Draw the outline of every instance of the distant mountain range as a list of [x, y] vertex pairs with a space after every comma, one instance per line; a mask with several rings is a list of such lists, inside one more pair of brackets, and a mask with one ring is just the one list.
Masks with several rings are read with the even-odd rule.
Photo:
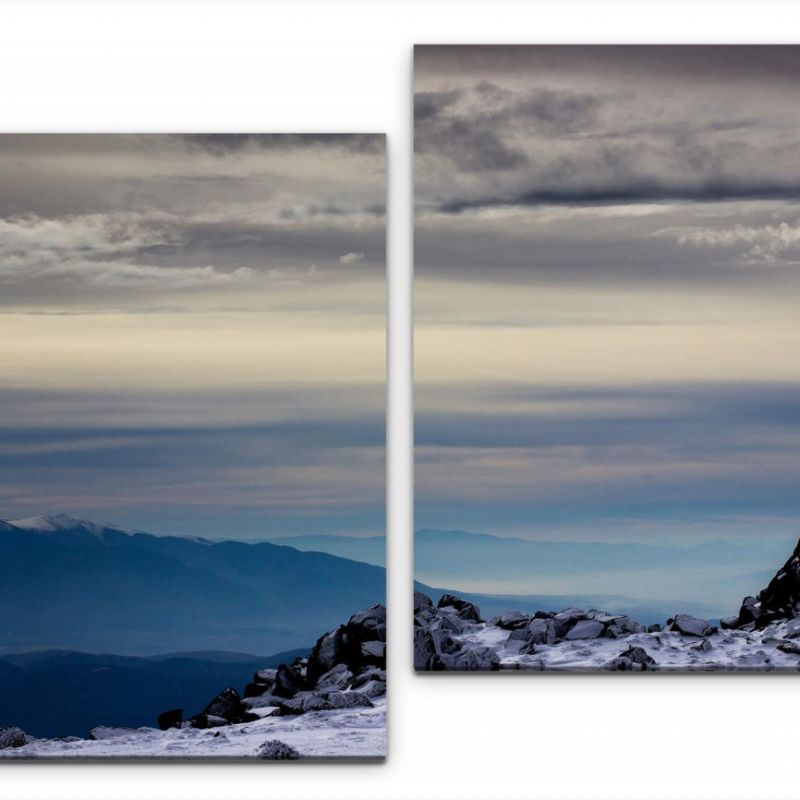
[[385, 601], [385, 569], [320, 552], [303, 552], [288, 546], [153, 535], [62, 515], [6, 522], [0, 522], [0, 653], [51, 648], [139, 655], [178, 650], [226, 650], [270, 652], [310, 646], [317, 637], [357, 609]]
[[[464, 578], [487, 579], [487, 565], [502, 571], [503, 578], [574, 573], [604, 570], [693, 567], [699, 564], [722, 565], [737, 565], [757, 558], [766, 562], [784, 552], [792, 537], [781, 540], [764, 540], [756, 544], [725, 541], [704, 542], [696, 545], [534, 540], [511, 537], [502, 537], [460, 530], [421, 529], [416, 531], [414, 541], [416, 570], [418, 575], [454, 575]], [[303, 535], [263, 540], [294, 547], [304, 551], [321, 551], [381, 566], [385, 565], [385, 537], [366, 537]]]
[[[616, 599], [642, 619], [660, 615], [674, 602], [707, 616], [723, 614], [745, 594], [758, 588], [791, 544], [794, 537], [741, 542], [711, 541], [696, 545], [533, 540], [454, 530], [423, 529], [416, 532], [414, 542], [415, 577], [431, 585], [455, 587], [461, 592], [495, 597], [499, 594], [547, 598], [557, 604], [557, 599], [606, 597], [606, 606]], [[318, 550], [375, 564], [385, 564], [385, 542], [383, 537], [303, 536], [273, 540], [306, 551]]]
[[312, 551], [324, 552], [345, 558], [385, 567], [386, 563], [386, 536], [361, 537], [338, 535], [312, 535], [277, 537], [259, 540], [279, 545], [290, 546], [305, 552]]
[[308, 653], [307, 648], [264, 657], [243, 653], [175, 653], [143, 658], [64, 651], [45, 651], [7, 655], [0, 658], [0, 726], [15, 724], [34, 736], [55, 737], [70, 735], [85, 737], [90, 729], [97, 725], [136, 727], [155, 725], [158, 714], [169, 708], [183, 707], [188, 715], [198, 712], [222, 687], [232, 686], [240, 691], [255, 670], [291, 662], [296, 656]]
[[[385, 537], [304, 536], [252, 543], [154, 535], [58, 514], [0, 523], [0, 654], [49, 648], [140, 655], [179, 650], [271, 652], [307, 647], [352, 611], [385, 600]], [[712, 618], [723, 614], [745, 594], [756, 591], [785, 552], [788, 543], [769, 539], [755, 543], [712, 542], [694, 546], [528, 540], [457, 531], [418, 530], [415, 541], [417, 588], [433, 595], [447, 589], [476, 600], [488, 615], [507, 608], [557, 609], [572, 605], [601, 607], [646, 621], [661, 621], [678, 609]]]

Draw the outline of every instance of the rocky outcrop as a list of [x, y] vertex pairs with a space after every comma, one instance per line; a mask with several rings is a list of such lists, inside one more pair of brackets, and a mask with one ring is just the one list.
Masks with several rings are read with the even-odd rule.
[[279, 703], [276, 714], [284, 716], [301, 714], [311, 711], [326, 711], [358, 707], [373, 707], [373, 702], [364, 694], [357, 691], [315, 691], [298, 693], [294, 698]]
[[[488, 671], [502, 669], [539, 669], [552, 660], [556, 668], [565, 668], [589, 658], [591, 652], [608, 653], [610, 642], [600, 640], [625, 640], [633, 637], [629, 644], [601, 667], [608, 671], [652, 671], [660, 668], [655, 657], [668, 638], [670, 652], [710, 653], [715, 646], [710, 639], [719, 631], [710, 621], [686, 614], [677, 614], [662, 625], [643, 625], [624, 614], [613, 614], [600, 609], [567, 608], [560, 611], [539, 610], [529, 613], [516, 610], [507, 611], [482, 623], [474, 604], [447, 593], [435, 604], [424, 594], [416, 592], [414, 602], [414, 668], [419, 671]], [[587, 668], [596, 668], [602, 660], [587, 661]], [[694, 655], [686, 660], [695, 664]], [[800, 638], [800, 622], [796, 633]], [[505, 639], [497, 635], [505, 631]], [[649, 642], [654, 649], [651, 655]]]
[[482, 656], [478, 660], [470, 655], [455, 638], [475, 628], [480, 620], [479, 608], [472, 603], [450, 594], [443, 594], [435, 607], [429, 597], [417, 591], [415, 595], [414, 640], [414, 663], [416, 671], [471, 671], [494, 668], [491, 664], [495, 663], [499, 659]]
[[[257, 715], [251, 713], [236, 689], [229, 687], [220, 692], [203, 710], [200, 714], [193, 718], [192, 723], [194, 727], [214, 727], [217, 720], [222, 719], [228, 724], [237, 724], [259, 720]], [[200, 724], [195, 724], [196, 719]]]
[[187, 723], [179, 722], [183, 712], [177, 709], [159, 715], [159, 726], [179, 727], [184, 723], [200, 729], [255, 721], [261, 718], [250, 709], [266, 706], [275, 707], [274, 715], [295, 715], [313, 711], [325, 711], [356, 707], [373, 707], [373, 699], [386, 694], [386, 608], [379, 604], [354, 614], [346, 623], [320, 637], [309, 656], [296, 659], [291, 665], [282, 664], [275, 669], [259, 669], [245, 688], [243, 699], [233, 687], [223, 690], [198, 714]]
[[737, 618], [727, 618], [720, 623], [726, 628], [739, 628], [760, 629], [775, 621], [800, 618], [800, 542], [799, 540], [793, 552], [787, 561], [778, 571], [766, 587], [756, 597], [750, 596], [744, 598]]
[[[424, 594], [415, 592], [415, 608], [414, 653], [415, 669], [419, 671], [474, 671], [495, 670], [500, 668], [500, 659], [492, 648], [467, 643], [465, 636], [481, 627], [479, 609], [472, 603], [450, 594], [444, 594], [436, 605]], [[551, 646], [563, 641], [569, 642], [605, 638], [614, 639], [645, 631], [644, 627], [625, 615], [608, 613], [597, 609], [568, 608], [558, 612], [540, 610], [530, 614], [513, 609], [491, 619], [484, 625], [509, 632], [506, 645], [515, 649], [521, 654], [534, 654], [538, 646]]]
[[479, 607], [471, 602], [455, 596], [451, 594], [443, 594], [440, 599], [437, 605], [437, 609], [453, 609], [458, 618], [470, 622], [480, 622], [481, 620]]
[[784, 565], [776, 574], [765, 589], [760, 593], [758, 599], [762, 612], [767, 614], [774, 619], [781, 619], [794, 618], [800, 615], [800, 542], [799, 540], [792, 554]]
[[344, 664], [354, 675], [369, 666], [385, 667], [386, 611], [383, 605], [377, 604], [352, 616], [346, 624], [322, 636], [317, 642], [308, 660], [306, 679], [307, 685], [314, 686], [319, 678], [338, 664]]
[[[540, 610], [530, 613], [511, 609], [482, 623], [479, 609], [469, 601], [452, 594], [444, 593], [436, 604], [424, 593], [414, 592], [414, 669], [421, 671], [539, 670], [544, 669], [630, 671], [715, 669], [758, 670], [800, 670], [800, 573], [800, 541], [789, 559], [759, 595], [744, 598], [738, 615], [720, 619], [723, 634], [711, 621], [680, 612], [665, 623], [644, 626], [624, 614], [612, 614], [599, 609], [566, 608], [560, 611]], [[628, 648], [618, 651], [610, 640], [627, 640]]]
[[522, 641], [520, 652], [524, 654], [533, 654], [538, 645], [553, 645], [563, 641], [578, 641], [602, 638], [619, 639], [631, 634], [644, 632], [644, 627], [627, 616], [611, 614], [597, 609], [586, 611], [576, 608], [569, 608], [557, 613], [542, 611], [538, 611], [527, 617], [527, 624], [514, 630], [509, 638], [509, 644], [513, 641]]
[[23, 730], [17, 727], [0, 728], [0, 749], [13, 748], [18, 748], [24, 746], [27, 742], [27, 737]]

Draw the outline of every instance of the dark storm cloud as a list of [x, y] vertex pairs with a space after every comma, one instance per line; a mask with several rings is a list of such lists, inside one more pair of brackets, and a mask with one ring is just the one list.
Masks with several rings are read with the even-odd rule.
[[677, 46], [669, 45], [451, 45], [417, 45], [415, 49], [415, 73], [420, 74], [461, 75], [485, 75], [520, 73], [532, 79], [541, 74], [549, 78], [567, 73], [578, 72], [605, 77], [610, 74], [646, 74], [655, 81], [689, 81], [701, 78], [716, 81], [755, 80], [792, 83], [800, 79], [800, 53], [794, 45]]
[[[441, 390], [423, 389], [419, 392], [422, 408], [415, 427], [415, 439], [420, 447], [542, 449], [579, 446], [593, 448], [628, 447], [657, 448], [660, 452], [707, 458], [742, 457], [761, 447], [753, 434], [775, 433], [762, 441], [770, 451], [795, 448], [795, 436], [800, 437], [800, 385], [788, 383], [744, 383], [676, 384], [656, 388], [554, 387], [538, 389], [511, 386], [479, 387], [461, 391], [461, 396], [486, 404], [487, 412], [435, 412], [424, 408], [431, 398], [445, 393]], [[493, 404], [530, 402], [529, 411], [496, 413]]]
[[356, 450], [362, 448], [381, 448], [384, 438], [383, 415], [377, 410], [371, 415], [332, 420], [319, 419], [219, 427], [210, 426], [108, 427], [101, 429], [94, 427], [59, 428], [44, 426], [27, 430], [0, 428], [0, 469], [33, 467], [114, 469], [122, 473], [140, 469], [153, 470], [185, 469], [216, 462], [217, 467], [264, 467], [267, 454], [284, 466], [313, 462], [323, 450]]
[[793, 48], [655, 47], [575, 47], [417, 48], [416, 69], [417, 208], [457, 214], [467, 209], [514, 205], [654, 202], [668, 200], [797, 199], [800, 188], [800, 58]]
[[773, 200], [800, 201], [800, 183], [790, 181], [785, 184], [741, 185], [726, 182], [708, 183], [692, 186], [673, 186], [652, 182], [635, 181], [632, 185], [622, 186], [615, 182], [609, 185], [590, 188], [536, 190], [505, 197], [483, 197], [445, 202], [436, 207], [437, 212], [455, 214], [474, 209], [510, 206], [534, 207], [552, 205], [604, 205], [627, 204], [639, 202], [690, 202], [695, 203], [743, 200]]
[[523, 150], [503, 141], [502, 135], [523, 134], [527, 131], [551, 131], [556, 129], [563, 134], [593, 125], [595, 111], [602, 100], [590, 95], [544, 89], [516, 94], [488, 82], [481, 82], [473, 88], [435, 92], [420, 92], [415, 95], [415, 153], [438, 153], [453, 161], [468, 173], [488, 170], [509, 170], [529, 164], [529, 158]]
[[178, 135], [190, 146], [197, 146], [216, 156], [223, 156], [250, 148], [284, 150], [318, 147], [329, 147], [355, 153], [379, 153], [385, 150], [385, 136], [381, 134], [322, 134], [316, 133], [294, 134], [254, 134], [199, 133]]

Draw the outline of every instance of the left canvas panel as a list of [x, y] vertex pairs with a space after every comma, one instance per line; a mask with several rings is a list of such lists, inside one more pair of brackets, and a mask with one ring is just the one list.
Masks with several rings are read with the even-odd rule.
[[0, 519], [0, 758], [382, 758], [385, 753], [385, 137], [379, 135], [43, 135], [0, 135]]

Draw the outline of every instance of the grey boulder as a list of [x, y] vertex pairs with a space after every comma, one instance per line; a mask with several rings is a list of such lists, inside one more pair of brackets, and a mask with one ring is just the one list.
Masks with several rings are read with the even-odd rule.
[[353, 677], [353, 673], [343, 664], [338, 664], [318, 679], [315, 689], [320, 690], [329, 689], [341, 690], [347, 688]]
[[600, 638], [603, 634], [605, 627], [601, 621], [589, 619], [583, 619], [577, 621], [566, 634], [564, 638], [568, 641], [595, 639]]
[[651, 671], [656, 669], [656, 661], [642, 647], [632, 647], [620, 653], [617, 657], [606, 663], [604, 669], [608, 671]]
[[453, 657], [453, 663], [451, 668], [456, 671], [495, 671], [500, 669], [500, 662], [496, 653], [489, 648], [483, 647], [470, 650], [466, 650]]
[[506, 611], [498, 617], [493, 618], [490, 623], [502, 629], [511, 631], [523, 628], [529, 623], [529, 616], [519, 611]]
[[[305, 688], [305, 683], [301, 674], [295, 667], [282, 664], [277, 668], [275, 680], [271, 692], [277, 696], [289, 698]], [[330, 665], [329, 669], [335, 665], [335, 663]]]
[[550, 645], [556, 643], [556, 626], [554, 622], [551, 618], [533, 618], [526, 628], [528, 641], [535, 645], [538, 644], [545, 644]]
[[313, 711], [325, 711], [359, 707], [372, 707], [373, 703], [366, 695], [355, 691], [341, 692], [337, 691], [301, 692], [293, 698], [279, 704], [278, 710], [279, 715], [297, 715]]
[[687, 636], [705, 637], [714, 634], [717, 629], [706, 620], [686, 614], [678, 614], [669, 623], [669, 630], [674, 631]]
[[429, 629], [422, 627], [416, 627], [414, 630], [414, 668], [418, 671], [426, 671], [431, 669], [433, 659], [436, 655], [436, 649], [432, 633]]
[[300, 753], [294, 748], [280, 740], [272, 739], [264, 742], [255, 753], [255, 758], [263, 760], [295, 760], [301, 757]]

